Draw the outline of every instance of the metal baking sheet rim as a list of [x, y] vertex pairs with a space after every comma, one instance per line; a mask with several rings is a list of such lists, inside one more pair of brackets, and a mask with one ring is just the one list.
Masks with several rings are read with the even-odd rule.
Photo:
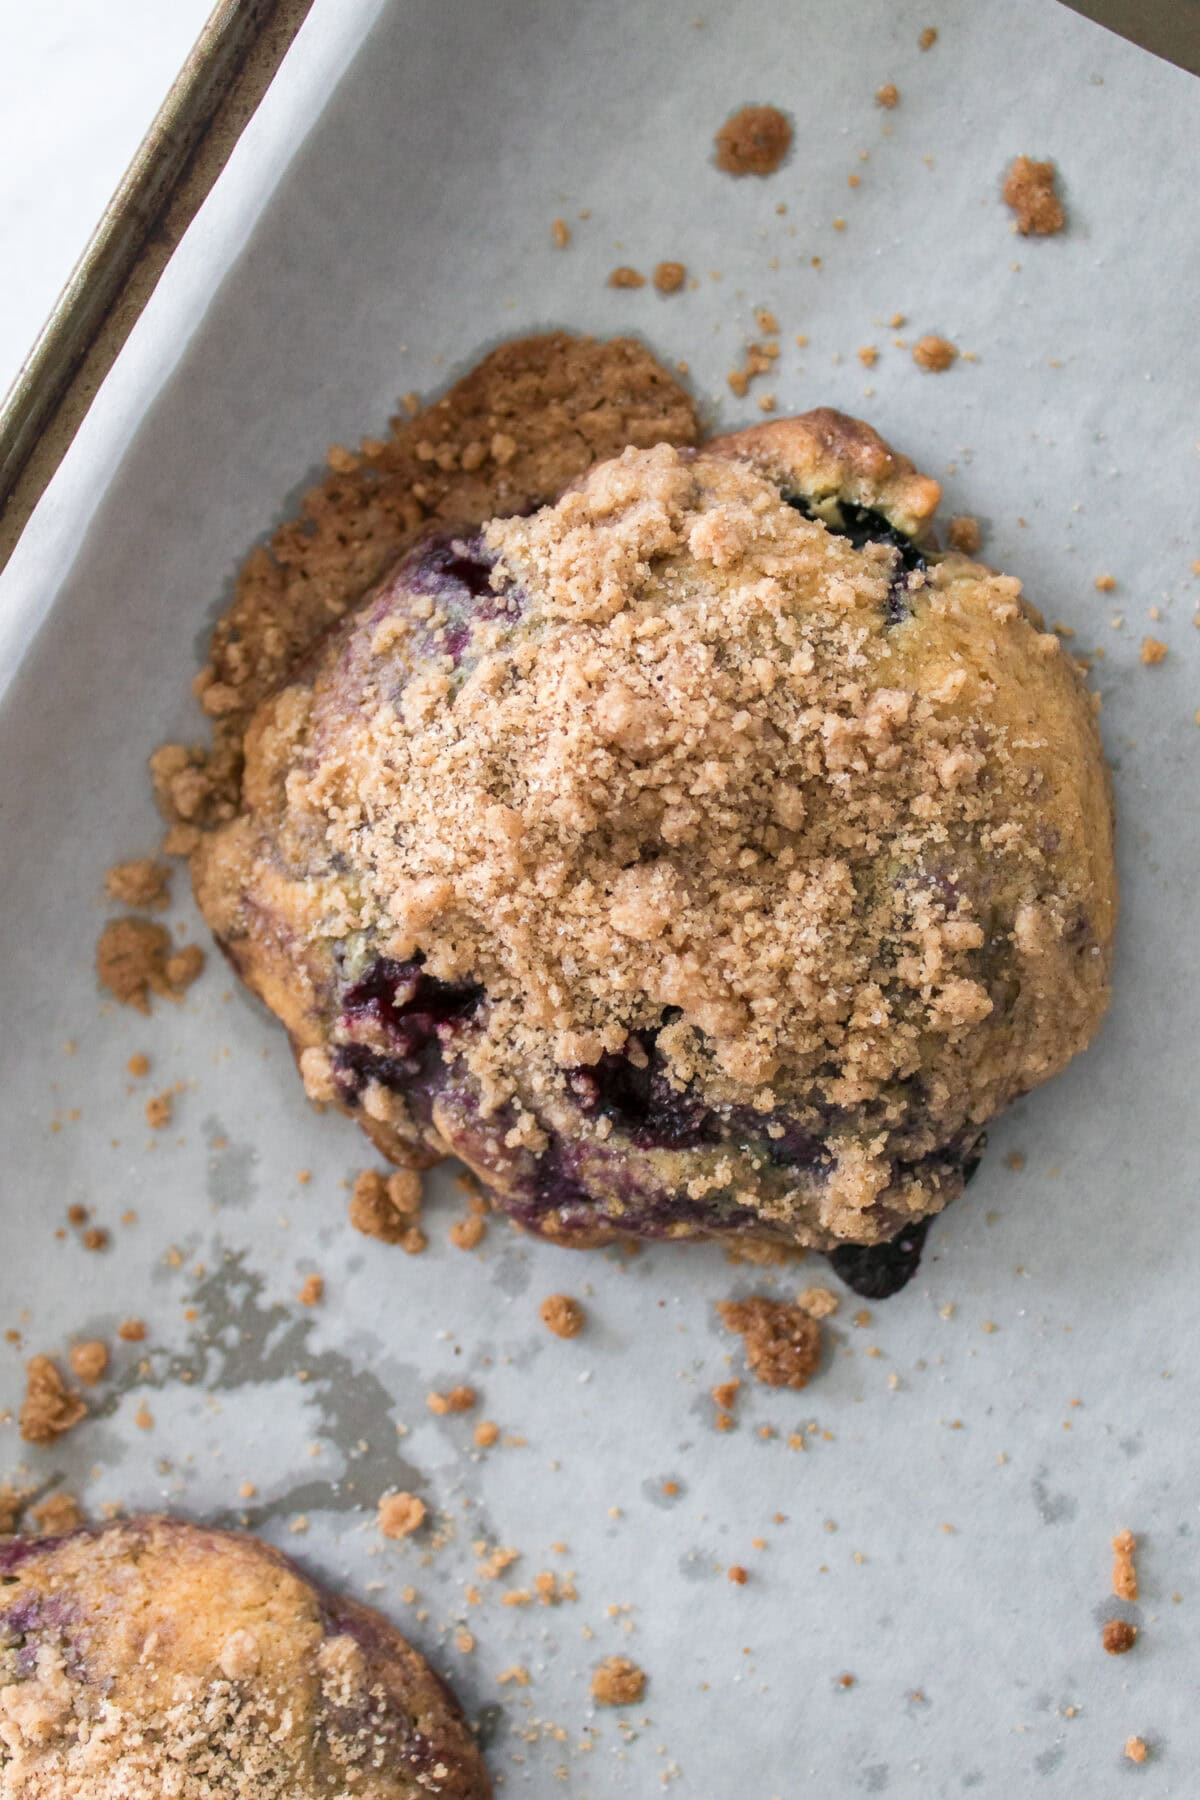
[[30, 517], [185, 232], [224, 167], [311, 8], [314, 0], [218, 0], [105, 210], [0, 407], [0, 571], [7, 563]]

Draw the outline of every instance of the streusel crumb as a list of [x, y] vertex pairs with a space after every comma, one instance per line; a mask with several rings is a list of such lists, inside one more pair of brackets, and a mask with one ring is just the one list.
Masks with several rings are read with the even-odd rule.
[[875, 96], [877, 104], [886, 109], [893, 109], [899, 104], [900, 96], [897, 86], [890, 82], [882, 85], [877, 91]]
[[26, 1393], [19, 1412], [20, 1435], [26, 1442], [43, 1445], [50, 1443], [79, 1424], [87, 1415], [87, 1406], [78, 1394], [69, 1390], [59, 1369], [47, 1355], [37, 1355], [28, 1362]]
[[113, 865], [105, 874], [105, 887], [109, 898], [124, 906], [152, 910], [162, 910], [168, 905], [171, 870], [168, 866], [151, 858], [140, 858]]
[[1136, 1539], [1129, 1530], [1124, 1530], [1112, 1539], [1113, 1558], [1112, 1577], [1112, 1591], [1116, 1597], [1129, 1601], [1136, 1601], [1139, 1596], [1138, 1583], [1135, 1562]]
[[776, 171], [786, 158], [792, 142], [792, 127], [786, 115], [773, 106], [748, 106], [731, 116], [716, 135], [717, 166], [725, 172], [738, 176], [766, 176]]
[[405, 1491], [384, 1495], [378, 1503], [378, 1525], [382, 1536], [391, 1539], [399, 1539], [414, 1534], [425, 1521], [427, 1510], [424, 1502], [418, 1497]]
[[1140, 1764], [1146, 1762], [1148, 1755], [1148, 1746], [1145, 1740], [1135, 1735], [1127, 1739], [1124, 1748], [1124, 1754], [1130, 1761]]
[[108, 1369], [110, 1358], [107, 1346], [102, 1340], [88, 1340], [74, 1344], [67, 1355], [72, 1373], [86, 1385], [93, 1385], [101, 1379]]
[[74, 1496], [66, 1492], [59, 1492], [51, 1495], [37, 1505], [30, 1508], [30, 1515], [40, 1536], [61, 1536], [76, 1529], [83, 1522], [84, 1514], [79, 1502]]
[[561, 1338], [575, 1338], [583, 1330], [585, 1319], [584, 1309], [578, 1300], [565, 1294], [552, 1294], [542, 1302], [539, 1310], [542, 1321], [553, 1334]]
[[950, 341], [936, 334], [926, 334], [917, 340], [912, 349], [913, 360], [923, 369], [930, 372], [942, 372], [950, 368], [958, 356], [958, 350]]
[[593, 1672], [591, 1687], [592, 1696], [599, 1705], [622, 1706], [638, 1703], [642, 1698], [646, 1687], [646, 1673], [629, 1658], [613, 1655], [601, 1662]]
[[743, 1337], [747, 1362], [758, 1380], [768, 1385], [803, 1389], [816, 1372], [820, 1362], [821, 1336], [819, 1322], [796, 1305], [762, 1296], [751, 1296], [743, 1302], [719, 1302], [717, 1310], [725, 1326]]
[[967, 514], [950, 519], [947, 528], [947, 541], [951, 549], [968, 556], [976, 556], [981, 546], [982, 539], [980, 527], [976, 519]]
[[1052, 162], [1035, 162], [1025, 156], [1019, 156], [1012, 163], [1004, 180], [1003, 198], [1015, 216], [1016, 229], [1023, 235], [1052, 235], [1061, 231], [1065, 223], [1065, 214], [1055, 188], [1055, 168]]
[[614, 267], [608, 278], [608, 285], [615, 288], [628, 289], [640, 288], [646, 285], [646, 278], [638, 269], [625, 265]]
[[1128, 1622], [1118, 1619], [1111, 1619], [1105, 1623], [1102, 1633], [1102, 1642], [1104, 1650], [1111, 1655], [1122, 1655], [1131, 1650], [1137, 1638], [1137, 1628]]
[[685, 265], [676, 261], [663, 261], [656, 266], [653, 275], [654, 286], [660, 292], [666, 294], [674, 293], [682, 288], [686, 280], [687, 271]]

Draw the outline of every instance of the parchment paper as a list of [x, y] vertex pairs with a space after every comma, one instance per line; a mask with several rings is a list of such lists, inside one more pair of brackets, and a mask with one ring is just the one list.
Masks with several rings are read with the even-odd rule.
[[[140, 327], [9, 573], [2, 594], [4, 1270], [2, 1401], [17, 1406], [26, 1355], [101, 1334], [116, 1354], [86, 1423], [51, 1450], [31, 1451], [3, 1426], [3, 1470], [132, 1508], [162, 1506], [260, 1529], [324, 1577], [382, 1605], [449, 1676], [483, 1729], [501, 1791], [587, 1800], [676, 1790], [705, 1800], [1024, 1793], [1190, 1795], [1199, 1751], [1197, 1024], [1198, 521], [1195, 159], [1200, 93], [1192, 79], [1045, 0], [781, 6], [320, 0], [296, 54]], [[741, 1368], [713, 1301], [829, 1279], [821, 1261], [783, 1272], [731, 1267], [717, 1249], [578, 1255], [531, 1244], [496, 1222], [475, 1255], [446, 1241], [462, 1203], [448, 1171], [431, 1182], [430, 1251], [419, 1261], [358, 1238], [345, 1224], [346, 1181], [373, 1157], [349, 1125], [308, 1108], [279, 1032], [214, 959], [186, 1002], [145, 1020], [102, 1003], [91, 972], [105, 866], [157, 842], [144, 761], [162, 739], [202, 735], [186, 686], [239, 559], [294, 502], [329, 445], [380, 431], [403, 390], [435, 391], [502, 336], [550, 325], [641, 333], [664, 357], [684, 359], [717, 427], [753, 419], [764, 390], [787, 412], [824, 402], [862, 413], [946, 485], [946, 510], [981, 518], [986, 551], [1093, 655], [1120, 810], [1123, 913], [1114, 1010], [1096, 1047], [997, 1126], [979, 1177], [934, 1230], [919, 1278], [860, 1327], [846, 1294], [820, 1378], [801, 1396], [743, 1385], [734, 1431], [718, 1434], [708, 1388]], [[748, 99], [783, 105], [797, 128], [791, 162], [771, 180], [733, 182], [710, 163], [714, 129]], [[1070, 230], [1046, 242], [1013, 236], [998, 186], [1019, 152], [1058, 162]], [[764, 305], [777, 313], [783, 347], [776, 376], [737, 402], [725, 386]], [[645, 1703], [620, 1715], [591, 1708], [590, 1669], [608, 1653], [631, 1654], [650, 1674]], [[445, 1541], [382, 1542], [373, 1507], [393, 1485], [422, 1494]], [[684, 260], [700, 285], [669, 298], [604, 285], [611, 267]], [[1139, 1535], [1140, 1603], [1111, 1600], [1109, 1539], [1126, 1525]], [[563, 1288], [585, 1299], [588, 1331], [563, 1344], [537, 1322], [539, 1300]], [[932, 330], [972, 353], [943, 375], [923, 374], [894, 342]], [[579, 1598], [555, 1608], [500, 1604], [543, 1570], [574, 1571]], [[78, 1200], [115, 1236], [102, 1255], [55, 1235]], [[523, 1559], [470, 1602], [480, 1542], [517, 1547]], [[481, 1391], [477, 1415], [432, 1417], [425, 1394], [465, 1380]], [[1142, 1629], [1123, 1661], [1102, 1653], [1100, 1624], [1118, 1612]], [[143, 1099], [179, 1080], [173, 1128], [149, 1133]], [[476, 1452], [471, 1424], [483, 1415], [515, 1441]], [[145, 1346], [115, 1343], [118, 1320], [145, 1318]], [[295, 1303], [309, 1271], [327, 1282], [319, 1308]], [[154, 1066], [134, 1093], [124, 1065], [139, 1050]], [[1152, 1746], [1141, 1768], [1121, 1754], [1132, 1732]], [[1139, 661], [1146, 634], [1169, 645], [1158, 667]], [[178, 874], [173, 916], [197, 932]], [[872, 100], [889, 79], [902, 95], [891, 113]], [[571, 223], [571, 247], [552, 247], [553, 218]]]

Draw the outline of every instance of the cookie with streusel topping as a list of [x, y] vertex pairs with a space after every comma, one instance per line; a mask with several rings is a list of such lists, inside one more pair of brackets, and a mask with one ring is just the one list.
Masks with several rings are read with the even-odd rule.
[[388, 1156], [417, 1164], [456, 1152], [517, 1222], [559, 1242], [742, 1235], [825, 1249], [893, 1240], [958, 1194], [978, 1157], [987, 1121], [1087, 1045], [1106, 1007], [1115, 906], [1110, 791], [1091, 702], [1077, 669], [1010, 578], [932, 545], [938, 488], [862, 423], [823, 409], [687, 450], [664, 444], [601, 462], [540, 511], [442, 530], [415, 544], [258, 709], [247, 732], [241, 811], [202, 843], [192, 864], [200, 906], [240, 973], [287, 1025], [309, 1093], [356, 1116]]
[[492, 1790], [474, 1743], [450, 1691], [381, 1615], [313, 1586], [285, 1556], [259, 1540], [162, 1517], [141, 1517], [52, 1539], [9, 1539], [0, 1548], [0, 1793], [26, 1800], [53, 1796], [69, 1800], [343, 1800], [485, 1800]]

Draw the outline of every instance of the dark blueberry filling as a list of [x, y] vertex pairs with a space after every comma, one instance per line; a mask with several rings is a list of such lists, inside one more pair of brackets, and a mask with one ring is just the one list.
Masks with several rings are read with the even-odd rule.
[[420, 953], [407, 962], [381, 958], [343, 996], [342, 1025], [352, 1033], [366, 1025], [383, 1037], [384, 1047], [354, 1041], [336, 1048], [334, 1058], [350, 1100], [356, 1097], [371, 1078], [412, 1098], [425, 1100], [422, 1116], [439, 1085], [450, 1037], [475, 1016], [485, 996], [481, 984], [446, 982], [426, 973]]
[[783, 499], [806, 518], [818, 521], [834, 534], [846, 537], [856, 549], [870, 542], [884, 542], [893, 548], [893, 565], [885, 607], [885, 618], [889, 627], [898, 624], [909, 616], [909, 579], [912, 574], [926, 568], [926, 559], [918, 547], [876, 510], [840, 500], [833, 514], [828, 518], [815, 511], [807, 496], [792, 492], [783, 492]]
[[605, 1116], [621, 1129], [639, 1149], [696, 1148], [721, 1141], [724, 1134], [717, 1115], [695, 1096], [693, 1088], [673, 1089], [656, 1046], [658, 1030], [642, 1030], [632, 1034], [623, 1053], [604, 1053], [596, 1064], [574, 1070], [567, 1079], [577, 1103], [585, 1114]]
[[829, 1260], [836, 1274], [856, 1294], [866, 1299], [883, 1300], [900, 1291], [914, 1276], [919, 1265], [930, 1221], [922, 1220], [904, 1229], [891, 1241], [874, 1245], [843, 1244], [829, 1254]]

